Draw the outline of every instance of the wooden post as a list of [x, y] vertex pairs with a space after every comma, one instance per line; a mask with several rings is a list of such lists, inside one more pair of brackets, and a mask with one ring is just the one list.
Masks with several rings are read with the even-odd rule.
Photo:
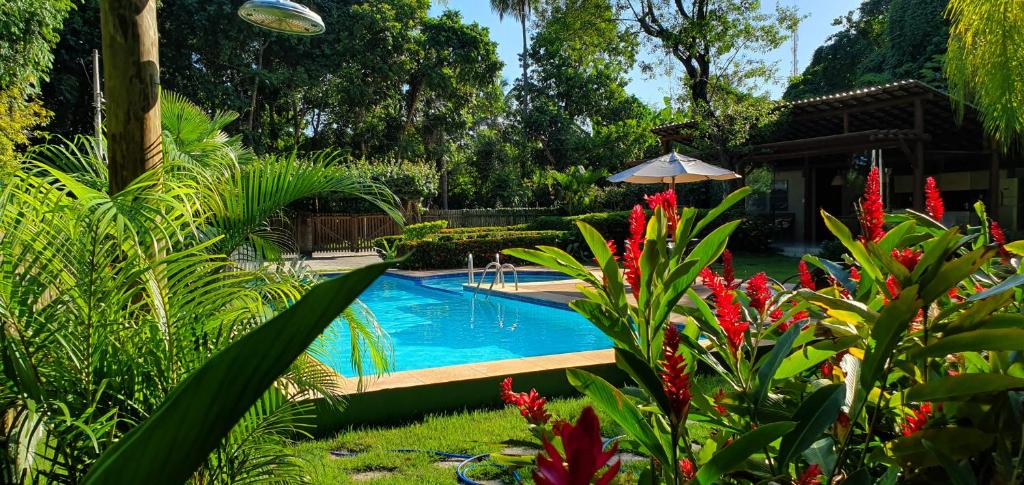
[[913, 104], [914, 110], [914, 129], [919, 137], [914, 146], [913, 159], [911, 163], [913, 171], [913, 206], [914, 210], [919, 212], [924, 210], [924, 172], [925, 158], [923, 137], [924, 133], [924, 122], [923, 107], [921, 99], [915, 99]]
[[298, 239], [298, 249], [301, 256], [308, 258], [312, 258], [313, 252], [313, 235], [314, 231], [313, 224], [313, 217], [309, 214], [304, 213], [299, 216]]
[[159, 88], [158, 33], [156, 19], [156, 0], [102, 0], [100, 6], [103, 56], [105, 61], [103, 67], [106, 85], [109, 192], [114, 194], [126, 188], [133, 180], [161, 163], [162, 156]]

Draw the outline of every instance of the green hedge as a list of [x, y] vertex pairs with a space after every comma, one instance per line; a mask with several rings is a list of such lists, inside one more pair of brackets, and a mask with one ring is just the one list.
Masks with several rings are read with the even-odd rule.
[[443, 230], [447, 227], [448, 221], [444, 220], [425, 222], [406, 226], [403, 232], [403, 237], [409, 240], [420, 240], [431, 236]]
[[[397, 266], [402, 269], [415, 270], [461, 268], [466, 266], [468, 254], [472, 253], [479, 267], [494, 259], [494, 255], [504, 249], [513, 248], [532, 248], [540, 245], [563, 246], [566, 235], [565, 231], [507, 231], [473, 234], [466, 237], [436, 238], [416, 241], [403, 240], [399, 243], [398, 254], [409, 257]], [[518, 265], [525, 263], [505, 256], [502, 260]], [[377, 248], [379, 241], [386, 238], [380, 238], [374, 242]]]

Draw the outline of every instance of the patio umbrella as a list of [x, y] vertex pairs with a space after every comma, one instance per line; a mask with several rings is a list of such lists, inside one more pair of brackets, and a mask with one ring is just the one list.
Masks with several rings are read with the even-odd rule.
[[643, 184], [649, 184], [664, 183], [668, 184], [697, 182], [708, 180], [727, 180], [741, 178], [741, 176], [732, 171], [674, 152], [666, 154], [643, 162], [635, 166], [608, 177], [610, 182], [625, 182]]

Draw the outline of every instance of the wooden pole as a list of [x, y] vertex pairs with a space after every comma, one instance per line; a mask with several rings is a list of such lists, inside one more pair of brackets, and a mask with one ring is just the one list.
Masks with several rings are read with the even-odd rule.
[[103, 56], [105, 61], [103, 67], [106, 86], [109, 192], [114, 195], [128, 186], [133, 180], [162, 162], [159, 79], [158, 36], [156, 17], [156, 0], [102, 0], [100, 6]]

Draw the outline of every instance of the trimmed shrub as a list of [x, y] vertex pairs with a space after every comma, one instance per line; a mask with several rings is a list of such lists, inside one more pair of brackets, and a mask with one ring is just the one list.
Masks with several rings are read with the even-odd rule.
[[425, 222], [406, 226], [403, 232], [403, 237], [408, 240], [421, 240], [433, 235], [441, 231], [447, 227], [448, 221], [444, 220]]
[[[409, 257], [397, 266], [402, 269], [413, 270], [460, 268], [467, 264], [467, 255], [472, 253], [475, 261], [483, 263], [493, 260], [495, 254], [504, 249], [513, 248], [533, 248], [539, 245], [562, 246], [566, 235], [565, 231], [509, 231], [475, 234], [470, 238], [459, 238], [445, 239], [439, 238], [415, 241], [404, 240], [399, 243], [398, 254]], [[503, 258], [503, 260], [515, 264], [521, 264], [524, 262], [511, 258]]]

